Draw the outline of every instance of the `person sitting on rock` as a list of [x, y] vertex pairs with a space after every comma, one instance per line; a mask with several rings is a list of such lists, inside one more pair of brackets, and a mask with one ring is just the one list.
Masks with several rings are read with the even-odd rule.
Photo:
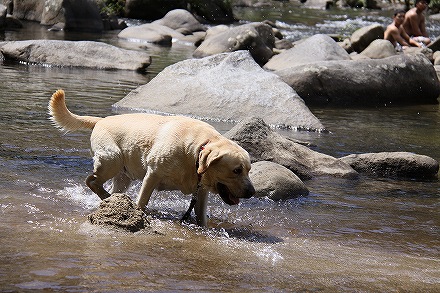
[[430, 0], [415, 0], [415, 7], [407, 11], [405, 15], [405, 19], [403, 23], [403, 27], [407, 34], [413, 39], [422, 45], [422, 46], [426, 46], [431, 43], [431, 41], [426, 30], [424, 10], [425, 11], [427, 8]]
[[384, 39], [389, 41], [393, 44], [397, 51], [401, 51], [405, 48], [411, 46], [419, 47], [423, 46], [416, 41], [410, 38], [403, 28], [402, 24], [405, 18], [405, 10], [395, 10], [393, 17], [393, 22], [389, 25], [387, 27], [384, 34]]

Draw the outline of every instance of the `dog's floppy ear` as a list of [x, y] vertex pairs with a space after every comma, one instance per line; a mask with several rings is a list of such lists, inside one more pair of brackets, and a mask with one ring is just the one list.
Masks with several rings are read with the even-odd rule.
[[215, 161], [220, 159], [223, 155], [224, 154], [220, 154], [220, 152], [205, 147], [199, 154], [199, 164], [197, 172], [198, 174], [202, 174], [206, 172], [209, 166]]

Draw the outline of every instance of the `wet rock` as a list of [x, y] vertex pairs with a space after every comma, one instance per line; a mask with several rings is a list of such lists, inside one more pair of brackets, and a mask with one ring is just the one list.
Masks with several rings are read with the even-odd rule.
[[171, 46], [173, 37], [176, 38], [183, 38], [184, 36], [178, 32], [166, 26], [155, 23], [148, 23], [143, 25], [135, 26], [131, 26], [126, 28], [119, 33], [117, 37], [129, 40], [133, 40], [137, 41], [140, 40], [159, 45], [166, 46]]
[[308, 105], [334, 105], [343, 106], [358, 105], [373, 106], [395, 104], [436, 104], [440, 91], [440, 85], [433, 64], [424, 55], [418, 54], [412, 55], [400, 54], [395, 56], [379, 59], [371, 59], [332, 61], [320, 62], [293, 67], [275, 72], [300, 95]]
[[397, 55], [397, 53], [393, 45], [388, 40], [380, 39], [376, 39], [364, 50], [359, 55], [364, 56], [373, 59], [380, 59], [392, 56]]
[[64, 15], [63, 4], [63, 0], [54, 0], [52, 1], [45, 1], [44, 4], [44, 8], [42, 12], [41, 23], [43, 25], [54, 25], [58, 23], [62, 23], [65, 24], [66, 20]]
[[348, 53], [337, 44], [331, 37], [321, 34], [317, 34], [298, 43], [292, 48], [272, 57], [264, 66], [265, 69], [270, 70], [282, 70], [300, 65], [322, 61], [337, 60], [349, 60], [351, 59]]
[[143, 71], [151, 64], [151, 58], [146, 53], [142, 52], [123, 49], [100, 42], [84, 41], [75, 42], [71, 41], [47, 40], [31, 40], [29, 41], [20, 41], [6, 42], [1, 46], [0, 51], [7, 60], [17, 61], [29, 63], [34, 65], [51, 66], [81, 67], [85, 68], [102, 69], [117, 69]]
[[354, 154], [340, 158], [340, 160], [350, 165], [359, 172], [363, 172], [377, 176], [384, 177], [397, 177], [421, 179], [431, 179], [436, 178], [439, 170], [439, 163], [434, 159], [430, 157], [407, 152], [382, 152], [378, 153]]
[[308, 195], [309, 191], [305, 184], [290, 170], [279, 164], [267, 161], [260, 161], [252, 164], [252, 166], [249, 175], [256, 191], [255, 197], [264, 197], [266, 196], [273, 200], [284, 200]]
[[313, 130], [320, 130], [324, 128], [320, 121], [313, 115], [293, 89], [279, 79], [275, 74], [264, 71], [253, 59], [247, 50], [231, 53], [226, 53], [200, 59], [192, 59], [179, 62], [166, 68], [148, 83], [134, 90], [121, 100], [113, 105], [115, 111], [136, 111], [153, 112], [165, 114], [180, 114], [204, 119], [237, 122], [247, 117], [264, 117], [269, 124], [275, 126]]
[[37, 0], [22, 0], [20, 1], [13, 1], [13, 15], [18, 19], [28, 20], [32, 21], [36, 21], [40, 22], [41, 21], [42, 13], [44, 9], [45, 1]]
[[280, 164], [293, 172], [302, 179], [309, 179], [315, 176], [327, 175], [346, 178], [356, 178], [359, 174], [351, 167], [346, 163], [333, 157], [314, 151], [307, 147], [282, 136], [270, 128], [262, 119], [256, 118], [250, 118], [242, 121], [225, 134], [226, 137], [237, 142], [241, 146], [249, 152], [252, 162], [265, 161], [269, 161]]
[[4, 5], [0, 4], [0, 30], [5, 28], [6, 24], [7, 7]]
[[350, 39], [351, 47], [355, 52], [360, 53], [371, 44], [374, 40], [379, 39], [384, 39], [384, 29], [382, 25], [378, 24], [374, 24], [369, 26], [363, 27], [357, 30], [351, 35]]
[[87, 31], [100, 32], [104, 30], [104, 25], [101, 17], [100, 12], [98, 5], [95, 0], [63, 0], [63, 5], [65, 20], [65, 30], [76, 31]]
[[275, 45], [275, 38], [273, 32], [272, 27], [263, 23], [252, 23], [230, 28], [224, 31], [220, 31], [216, 34], [207, 34], [204, 40], [198, 48], [194, 51], [193, 56], [196, 58], [200, 58], [226, 52], [232, 52], [240, 50], [248, 50], [256, 62], [262, 65], [266, 63], [273, 55], [273, 49]]
[[116, 193], [110, 196], [109, 198], [102, 200], [97, 210], [90, 214], [88, 218], [91, 223], [97, 225], [104, 225], [124, 229], [132, 232], [136, 232], [148, 226], [148, 222], [145, 217], [143, 211], [139, 210], [129, 196], [124, 194]]
[[189, 7], [192, 13], [193, 13], [204, 22], [216, 24], [227, 23], [231, 23], [236, 21], [233, 15], [233, 13], [231, 1], [225, 0], [189, 0]]
[[183, 9], [176, 9], [169, 12], [161, 19], [153, 22], [153, 23], [166, 26], [174, 30], [180, 30], [184, 29], [192, 33], [198, 31], [204, 31], [206, 30], [204, 26], [188, 11]]

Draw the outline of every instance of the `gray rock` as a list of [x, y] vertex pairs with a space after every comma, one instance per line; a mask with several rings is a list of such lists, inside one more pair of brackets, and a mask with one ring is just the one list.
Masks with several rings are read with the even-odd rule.
[[7, 7], [4, 5], [0, 4], [0, 30], [5, 28], [6, 24]]
[[309, 191], [304, 183], [290, 170], [279, 164], [267, 161], [262, 161], [253, 163], [249, 175], [256, 191], [255, 197], [267, 197], [273, 200], [284, 200], [308, 195]]
[[324, 128], [320, 121], [313, 115], [294, 91], [274, 74], [265, 71], [253, 60], [248, 51], [239, 51], [232, 53], [226, 53], [200, 59], [192, 59], [179, 62], [166, 68], [148, 83], [134, 90], [121, 100], [113, 105], [115, 111], [138, 111], [168, 114], [179, 114], [209, 120], [215, 120], [237, 122], [247, 117], [265, 117], [270, 125], [283, 127], [316, 130], [320, 130]]
[[6, 59], [24, 62], [36, 65], [42, 65], [91, 68], [96, 69], [117, 69], [143, 71], [151, 64], [151, 58], [144, 52], [123, 49], [110, 45], [104, 43], [88, 41], [82, 41], [76, 42], [70, 41], [48, 40], [31, 40], [29, 41], [16, 41], [4, 43], [0, 49], [0, 51]]
[[193, 56], [196, 58], [200, 58], [226, 52], [232, 52], [240, 50], [248, 50], [257, 63], [262, 64], [266, 63], [273, 55], [273, 49], [275, 45], [275, 38], [273, 32], [272, 27], [263, 23], [251, 23], [231, 28], [225, 31], [222, 31], [216, 34], [207, 35], [199, 47], [194, 51]]
[[264, 66], [265, 69], [270, 70], [281, 70], [305, 64], [323, 61], [336, 60], [349, 60], [351, 59], [348, 53], [342, 48], [330, 37], [326, 35], [318, 34], [306, 39], [303, 41], [298, 43], [292, 48], [272, 57]]
[[372, 59], [380, 59], [396, 55], [398, 54], [396, 50], [392, 44], [388, 40], [380, 39], [376, 39], [365, 49], [360, 53], [360, 55], [365, 56]]
[[[440, 51], [440, 37], [435, 38], [437, 39], [431, 39], [432, 41], [428, 46], [428, 48], [432, 50], [433, 52]], [[438, 18], [439, 17], [440, 19], [440, 14], [436, 14]], [[430, 21], [432, 16], [432, 14], [430, 17]]]
[[114, 193], [109, 197], [100, 202], [99, 208], [88, 216], [89, 221], [93, 224], [125, 229], [131, 232], [136, 232], [143, 229], [148, 226], [148, 222], [146, 219], [142, 210], [138, 209], [129, 196], [119, 193]]
[[374, 40], [379, 39], [383, 39], [384, 37], [384, 28], [379, 24], [372, 24], [372, 25], [360, 28], [353, 33], [350, 38], [351, 46], [353, 50], [359, 53], [361, 52], [371, 44]]
[[166, 26], [174, 30], [186, 29], [190, 32], [202, 31], [206, 30], [202, 24], [188, 11], [183, 9], [176, 9], [169, 12], [161, 19], [153, 22], [153, 23]]
[[184, 36], [178, 32], [166, 26], [155, 23], [148, 23], [142, 25], [136, 26], [132, 26], [128, 27], [121, 31], [118, 35], [119, 38], [136, 41], [143, 41], [155, 44], [166, 46], [172, 46], [172, 38], [183, 38]]
[[17, 0], [13, 1], [14, 5], [13, 6], [13, 15], [18, 19], [28, 20], [32, 21], [36, 21], [40, 22], [41, 20], [42, 13], [44, 9], [45, 1], [37, 0], [26, 0], [16, 1]]
[[282, 136], [271, 129], [262, 119], [256, 118], [250, 118], [244, 120], [237, 125], [225, 134], [226, 137], [236, 142], [249, 152], [252, 162], [263, 161], [269, 161], [277, 163], [289, 169], [302, 179], [309, 179], [315, 176], [326, 175], [347, 178], [356, 178], [359, 174], [346, 163], [331, 156], [316, 152], [303, 145], [297, 143]]
[[363, 172], [377, 176], [384, 177], [398, 177], [422, 179], [432, 179], [436, 177], [439, 169], [439, 163], [434, 159], [430, 157], [407, 152], [382, 152], [378, 153], [354, 154], [340, 158], [340, 160], [350, 165], [359, 172]]
[[429, 103], [437, 103], [437, 99], [440, 93], [440, 85], [433, 64], [423, 55], [419, 54], [415, 55], [401, 54], [381, 59], [368, 59], [348, 61], [330, 61], [299, 66], [275, 72], [301, 96], [308, 105], [373, 105], [403, 104], [408, 103], [416, 104]]
[[64, 14], [63, 5], [63, 0], [51, 0], [49, 1], [44, 1], [44, 8], [42, 12], [41, 23], [43, 25], [54, 25], [58, 23], [65, 23], [66, 21]]

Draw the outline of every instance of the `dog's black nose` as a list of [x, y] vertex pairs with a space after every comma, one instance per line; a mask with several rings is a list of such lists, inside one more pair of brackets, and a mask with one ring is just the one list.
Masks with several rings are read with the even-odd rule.
[[246, 190], [245, 198], [250, 198], [254, 195], [255, 195], [256, 192], [254, 187], [251, 183]]

